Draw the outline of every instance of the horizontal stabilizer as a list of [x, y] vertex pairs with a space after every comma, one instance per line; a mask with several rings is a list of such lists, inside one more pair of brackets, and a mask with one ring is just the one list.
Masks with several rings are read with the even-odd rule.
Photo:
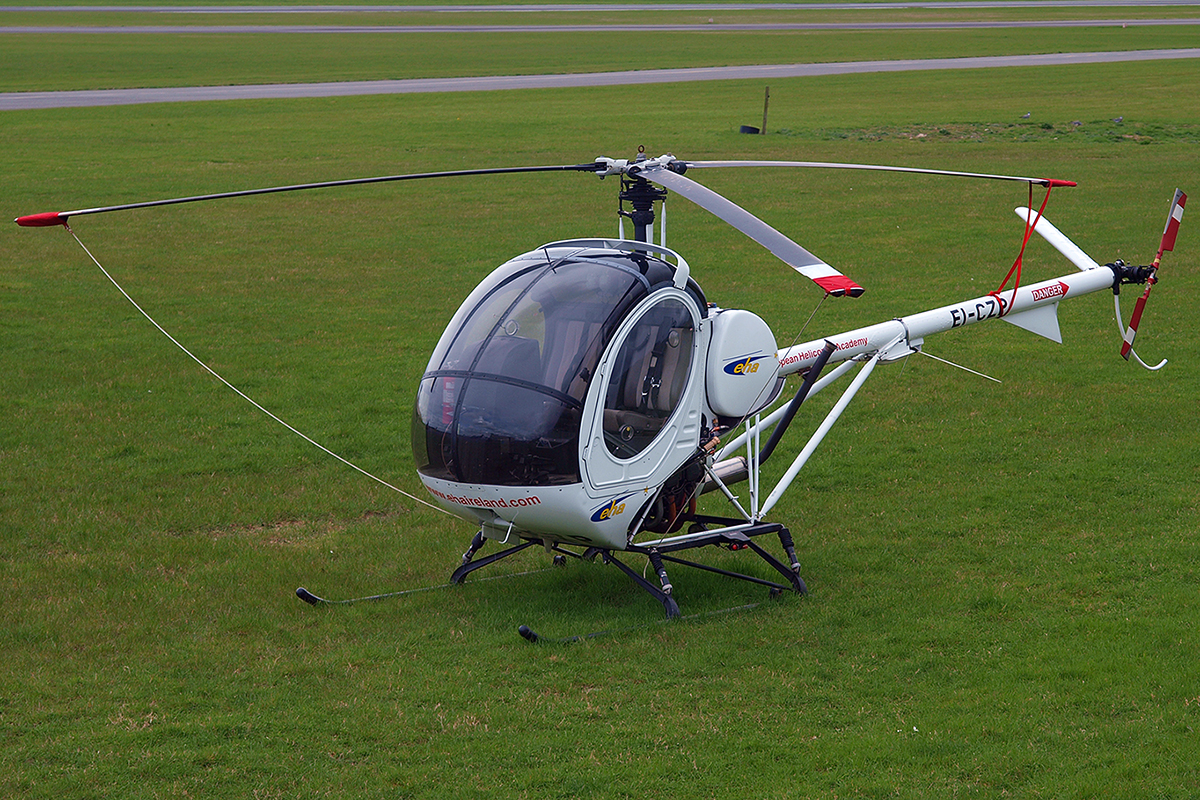
[[1061, 344], [1062, 340], [1057, 316], [1058, 302], [1001, 317], [1006, 321], [1031, 332]]
[[[1077, 267], [1082, 271], [1097, 269], [1100, 265], [1046, 219], [1043, 217], [1037, 220], [1035, 231], [1045, 239]], [[1027, 225], [1036, 218], [1036, 213], [1026, 207], [1019, 207], [1014, 210], [1017, 215], [1026, 221]]]

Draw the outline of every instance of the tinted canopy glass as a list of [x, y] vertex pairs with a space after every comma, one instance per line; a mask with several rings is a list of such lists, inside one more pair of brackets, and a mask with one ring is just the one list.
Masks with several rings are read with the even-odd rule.
[[413, 449], [419, 471], [432, 477], [465, 483], [534, 486], [580, 482], [578, 452], [582, 408], [598, 361], [621, 320], [650, 289], [647, 269], [667, 267], [664, 263], [638, 255], [577, 249], [540, 250], [509, 262], [497, 270], [468, 297], [441, 338], [419, 387], [413, 418]]

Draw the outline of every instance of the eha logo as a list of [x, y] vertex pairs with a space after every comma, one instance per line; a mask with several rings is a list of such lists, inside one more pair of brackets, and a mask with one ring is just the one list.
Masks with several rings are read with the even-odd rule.
[[766, 355], [751, 355], [753, 356], [740, 357], [726, 364], [723, 369], [725, 373], [732, 375], [749, 375], [757, 372], [760, 365], [756, 363], [767, 357]]
[[629, 495], [612, 500], [594, 511], [590, 518], [594, 522], [604, 522], [622, 514], [626, 508], [625, 501]]

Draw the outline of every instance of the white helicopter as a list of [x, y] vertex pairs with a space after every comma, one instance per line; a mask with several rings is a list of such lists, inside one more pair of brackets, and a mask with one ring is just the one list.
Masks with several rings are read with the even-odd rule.
[[[649, 159], [642, 150], [634, 161], [603, 158], [577, 165], [500, 168], [400, 175], [277, 187], [25, 216], [15, 221], [25, 227], [65, 226], [75, 216], [259, 194], [418, 179], [525, 172], [577, 171], [620, 179], [618, 238], [577, 239], [547, 243], [500, 265], [466, 298], [443, 332], [417, 388], [412, 423], [412, 448], [420, 480], [437, 505], [479, 527], [451, 582], [527, 548], [541, 545], [561, 564], [568, 557], [613, 563], [662, 604], [668, 618], [681, 615], [665, 566], [678, 563], [766, 586], [773, 596], [785, 591], [807, 593], [793, 539], [785, 524], [766, 518], [876, 366], [918, 353], [929, 335], [997, 318], [1061, 343], [1056, 309], [1061, 301], [1103, 290], [1113, 290], [1123, 355], [1150, 369], [1131, 348], [1163, 255], [1173, 248], [1187, 196], [1176, 190], [1159, 250], [1151, 266], [1096, 263], [1034, 208], [1032, 186], [1074, 186], [1070, 181], [859, 164], [776, 161], [684, 161], [669, 155]], [[729, 223], [814, 282], [830, 296], [858, 297], [864, 288], [744, 209], [684, 175], [692, 169], [742, 167], [817, 168], [875, 170], [1027, 182], [1031, 203], [1015, 210], [1025, 223], [1025, 243], [1036, 230], [1079, 270], [1028, 286], [1007, 282], [997, 292], [780, 349], [768, 325], [752, 311], [720, 308], [708, 302], [684, 258], [666, 246], [665, 205], [656, 222], [655, 208], [673, 191]], [[761, 467], [773, 454], [801, 404], [857, 366], [859, 371], [774, 487], [760, 486]], [[776, 572], [773, 580], [686, 560], [679, 553], [709, 546], [752, 551]], [[1118, 291], [1123, 284], [1146, 284], [1127, 327], [1122, 325]], [[729, 501], [727, 517], [698, 513], [697, 498], [715, 490]], [[618, 552], [644, 556], [658, 577], [656, 584], [618, 558]], [[804, 377], [796, 394], [773, 410], [792, 374]], [[782, 561], [755, 540], [764, 535], [776, 536], [786, 558]], [[313, 604], [329, 602], [300, 587], [299, 597]], [[477, 558], [489, 539], [505, 549]], [[634, 238], [625, 238], [624, 220], [633, 224]]]

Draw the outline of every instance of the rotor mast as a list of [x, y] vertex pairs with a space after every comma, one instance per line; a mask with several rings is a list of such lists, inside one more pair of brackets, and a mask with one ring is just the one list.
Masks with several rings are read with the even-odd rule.
[[624, 210], [623, 206], [619, 208], [618, 214], [623, 217], [628, 217], [634, 225], [634, 240], [641, 242], [653, 243], [653, 227], [655, 219], [654, 202], [665, 201], [668, 191], [654, 185], [644, 178], [636, 176], [622, 176], [621, 181], [622, 189], [618, 196], [621, 203], [629, 203], [632, 207], [631, 211]]

